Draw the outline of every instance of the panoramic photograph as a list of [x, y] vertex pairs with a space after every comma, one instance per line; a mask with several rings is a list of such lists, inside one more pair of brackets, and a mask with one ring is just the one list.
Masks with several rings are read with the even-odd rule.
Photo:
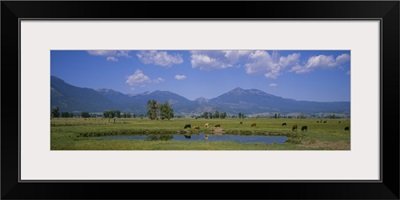
[[351, 78], [350, 63], [350, 50], [225, 50], [161, 50], [51, 50], [50, 82], [51, 104], [49, 109], [51, 134], [51, 150], [292, 150], [351, 150], [350, 82]]

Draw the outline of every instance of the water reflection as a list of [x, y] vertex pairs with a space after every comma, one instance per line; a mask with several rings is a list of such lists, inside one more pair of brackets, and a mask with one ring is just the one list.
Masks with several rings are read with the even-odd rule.
[[259, 142], [268, 144], [273, 143], [277, 143], [284, 144], [288, 138], [284, 136], [270, 136], [248, 135], [210, 135], [201, 133], [199, 134], [186, 134], [182, 135], [176, 134], [175, 135], [169, 134], [153, 134], [146, 136], [108, 136], [103, 138], [106, 140], [139, 140], [162, 141], [175, 140], [186, 141], [233, 141], [243, 143]]

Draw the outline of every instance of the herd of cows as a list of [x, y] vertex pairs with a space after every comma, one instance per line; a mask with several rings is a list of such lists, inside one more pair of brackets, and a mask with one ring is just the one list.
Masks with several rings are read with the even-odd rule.
[[[292, 127], [292, 131], [297, 131], [298, 127], [298, 125], [293, 125]], [[306, 131], [308, 130], [308, 126], [302, 126], [301, 129], [301, 131]], [[184, 129], [190, 128], [191, 130], [191, 124], [186, 124], [184, 127]], [[200, 129], [200, 126], [193, 126], [193, 129]], [[349, 127], [345, 127], [344, 129], [345, 131], [349, 131], [350, 129]], [[207, 128], [209, 127], [209, 123], [207, 123], [203, 126]], [[216, 127], [221, 127], [221, 125], [219, 124], [217, 124], [213, 127], [218, 128]], [[252, 127], [256, 127], [256, 123], [252, 123], [251, 126]], [[287, 126], [287, 123], [283, 122], [285, 123], [282, 123], [282, 126]], [[321, 123], [325, 123], [327, 122], [326, 120], [322, 122], [322, 119], [321, 122]], [[241, 126], [243, 123], [244, 122], [240, 122]], [[320, 121], [317, 121], [318, 124]], [[338, 122], [341, 123], [341, 121]]]

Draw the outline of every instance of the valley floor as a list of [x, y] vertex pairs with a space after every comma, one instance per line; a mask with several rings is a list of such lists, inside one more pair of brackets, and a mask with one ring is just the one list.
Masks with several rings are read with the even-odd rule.
[[[92, 118], [55, 118], [51, 120], [51, 150], [350, 150], [350, 130], [345, 130], [345, 127], [350, 127], [350, 119], [322, 119], [327, 123], [323, 123], [318, 119], [273, 119], [257, 118], [235, 119], [199, 119], [185, 118], [166, 120], [152, 120], [136, 118], [119, 118], [115, 119]], [[275, 143], [268, 144], [259, 142], [253, 143], [243, 143], [231, 141], [193, 141], [163, 140], [106, 140], [105, 138], [111, 136], [142, 135], [157, 135], [180, 134], [184, 135], [199, 134], [199, 133], [211, 135], [215, 134], [220, 135], [254, 135], [277, 136], [284, 136], [288, 138], [285, 143], [281, 144]], [[185, 124], [191, 124], [192, 129], [184, 129]], [[301, 126], [307, 126], [307, 131], [301, 131]], [[297, 125], [298, 129], [293, 131], [292, 130], [293, 125]], [[199, 129], [194, 129], [194, 126], [199, 126]], [[218, 123], [220, 127], [214, 128]], [[204, 125], [208, 123], [208, 128]], [[283, 122], [287, 125], [282, 126]]]

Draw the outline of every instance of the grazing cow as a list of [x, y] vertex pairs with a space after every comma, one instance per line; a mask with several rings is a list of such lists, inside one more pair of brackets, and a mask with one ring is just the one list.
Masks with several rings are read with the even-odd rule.
[[327, 120], [326, 120], [324, 121], [323, 122], [323, 123], [327, 123]]
[[282, 123], [282, 126], [286, 126], [287, 124], [286, 123]]
[[240, 122], [240, 124], [243, 124], [243, 122]]
[[200, 129], [200, 127], [199, 126], [195, 126], [192, 128], [196, 129]]
[[207, 122], [204, 126], [207, 128], [208, 128], [209, 124]]
[[341, 121], [338, 122], [341, 123]]
[[251, 126], [251, 127], [255, 127], [256, 125], [256, 123], [252, 123]]
[[297, 130], [297, 125], [293, 125], [292, 130], [292, 131]]
[[222, 127], [220, 126], [222, 125], [219, 124], [215, 125], [215, 127]]
[[191, 128], [191, 124], [186, 124], [184, 127], [184, 129], [189, 128]]
[[316, 122], [319, 123], [319, 121]]
[[185, 135], [183, 136], [187, 139], [191, 139], [191, 135]]
[[301, 131], [307, 131], [308, 127], [306, 126], [302, 126]]
[[347, 131], [345, 130], [349, 131], [349, 127], [345, 127], [344, 130]]

